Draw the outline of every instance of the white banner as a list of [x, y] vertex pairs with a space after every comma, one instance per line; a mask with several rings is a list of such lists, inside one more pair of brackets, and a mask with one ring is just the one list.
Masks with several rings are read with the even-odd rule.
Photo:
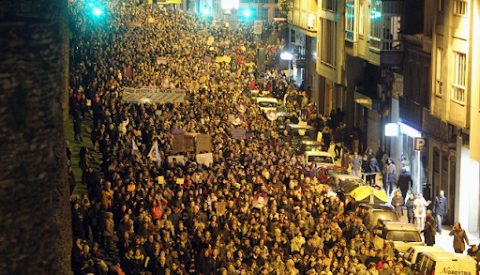
[[167, 89], [145, 88], [124, 88], [123, 91], [122, 101], [124, 102], [141, 104], [150, 103], [183, 103], [185, 99], [185, 91], [182, 89]]

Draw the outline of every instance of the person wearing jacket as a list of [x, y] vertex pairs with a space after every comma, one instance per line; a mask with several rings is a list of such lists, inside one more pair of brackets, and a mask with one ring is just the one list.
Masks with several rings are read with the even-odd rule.
[[438, 196], [437, 195], [434, 202], [433, 211], [434, 215], [435, 215], [437, 220], [437, 224], [436, 231], [441, 234], [442, 226], [442, 221], [448, 211], [447, 206], [447, 200], [445, 196], [444, 195], [444, 191], [440, 189]]
[[449, 234], [450, 236], [454, 236], [453, 245], [456, 254], [457, 253], [463, 253], [465, 249], [465, 241], [469, 246], [469, 241], [466, 233], [464, 229], [460, 227], [462, 225], [458, 222], [456, 222], [453, 228], [450, 232]]
[[407, 212], [408, 222], [413, 224], [414, 222], [414, 210], [415, 206], [414, 201], [415, 203], [415, 198], [413, 193], [410, 193], [409, 197], [406, 201], [405, 205], [407, 209]]

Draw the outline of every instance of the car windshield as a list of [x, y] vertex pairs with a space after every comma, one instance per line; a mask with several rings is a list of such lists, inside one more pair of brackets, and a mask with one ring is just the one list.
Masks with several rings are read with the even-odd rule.
[[304, 152], [305, 151], [321, 151], [322, 147], [321, 145], [306, 145], [305, 148]]
[[260, 107], [273, 107], [275, 108], [279, 105], [275, 102], [271, 102], [265, 101], [264, 102], [260, 102], [258, 103]]
[[333, 158], [330, 156], [309, 156], [308, 158], [308, 162], [326, 163], [330, 163], [333, 164], [334, 162]]
[[325, 175], [329, 175], [344, 174], [348, 174], [348, 171], [347, 171], [343, 169], [325, 169]]
[[416, 231], [410, 231], [396, 230], [392, 230], [387, 232], [386, 239], [389, 240], [403, 242], [420, 242], [422, 241], [420, 236], [418, 232]]
[[305, 136], [311, 137], [313, 140], [314, 136], [316, 138], [314, 130], [302, 129], [291, 129], [290, 132], [290, 134], [292, 137]]

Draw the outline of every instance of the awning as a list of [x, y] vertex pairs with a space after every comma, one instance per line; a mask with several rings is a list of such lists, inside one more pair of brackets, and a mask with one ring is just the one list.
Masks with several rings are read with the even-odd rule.
[[354, 92], [354, 101], [359, 104], [362, 105], [371, 110], [376, 110], [378, 109], [377, 105], [377, 101], [359, 92]]

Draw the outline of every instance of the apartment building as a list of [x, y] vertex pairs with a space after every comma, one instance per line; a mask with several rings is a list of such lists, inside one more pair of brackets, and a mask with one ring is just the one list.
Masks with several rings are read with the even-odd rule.
[[475, 31], [480, 27], [480, 0], [432, 0], [416, 1], [408, 0], [396, 1], [374, 0], [294, 0], [288, 19], [291, 32], [301, 32], [306, 37], [300, 45], [307, 50], [305, 82], [315, 90], [313, 98], [319, 105], [320, 112], [327, 113], [338, 107], [346, 109], [348, 124], [356, 123], [364, 129], [364, 147], [381, 148], [396, 161], [398, 170], [404, 165], [413, 176], [415, 193], [424, 192], [427, 198], [432, 198], [442, 189], [448, 197], [450, 213], [446, 222], [451, 224], [459, 220], [468, 231], [478, 233], [479, 224], [480, 179], [480, 71], [479, 67], [480, 39]]

